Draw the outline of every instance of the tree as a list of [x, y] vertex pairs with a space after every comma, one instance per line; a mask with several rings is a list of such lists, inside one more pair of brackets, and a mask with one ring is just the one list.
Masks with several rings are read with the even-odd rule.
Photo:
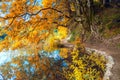
[[[42, 49], [43, 44], [48, 36], [53, 33], [53, 29], [63, 25], [57, 25], [52, 23], [56, 23], [57, 20], [59, 23], [65, 23], [66, 20], [68, 16], [61, 11], [58, 10], [52, 7], [53, 3], [55, 3], [55, 0], [47, 1], [45, 1], [43, 0], [43, 5], [37, 4], [41, 2], [37, 2], [33, 0], [28, 1], [24, 0], [17, 0], [12, 2], [10, 1], [9, 0], [6, 4], [4, 0], [2, 3], [2, 11], [6, 13], [7, 14], [3, 17], [1, 17], [1, 22], [3, 25], [0, 27], [3, 28], [0, 33], [2, 34], [6, 33], [8, 35], [3, 42], [0, 43], [2, 44], [6, 43], [6, 45], [2, 46], [1, 45], [1, 49], [3, 48], [7, 48], [9, 47], [13, 49], [25, 47], [31, 47], [31, 43], [33, 47], [34, 44], [36, 46], [36, 48], [41, 49]], [[60, 20], [58, 21], [58, 17], [59, 17], [63, 18], [61, 16], [65, 17], [63, 21]], [[62, 4], [63, 3], [59, 4], [62, 5]], [[5, 24], [3, 24], [4, 22]], [[30, 45], [28, 45], [29, 43]], [[8, 6], [10, 7], [7, 7]], [[8, 12], [10, 13], [7, 13]]]
[[79, 27], [83, 30], [81, 31], [83, 32], [79, 33], [81, 37], [84, 37], [86, 32], [90, 32], [91, 31], [92, 19], [93, 16], [92, 15], [93, 12], [92, 7], [93, 0], [63, 0], [65, 1], [61, 0], [42, 0], [42, 2], [37, 0], [19, 0], [11, 1], [9, 0], [5, 1], [3, 0], [1, 5], [1, 9], [2, 13], [6, 16], [1, 16], [0, 19], [2, 26], [1, 24], [1, 28], [2, 28], [0, 33], [2, 34], [6, 33], [8, 35], [5, 39], [5, 40], [0, 43], [5, 45], [0, 47], [2, 51], [3, 48], [11, 48], [13, 49], [27, 47], [31, 48], [31, 46], [36, 45], [33, 47], [37, 47], [33, 50], [37, 49], [38, 50], [43, 49], [43, 45], [50, 34], [53, 34], [53, 30], [59, 28], [57, 27], [62, 26], [68, 28], [68, 31], [74, 30], [77, 27]]
[[[38, 55], [39, 51], [45, 50], [50, 52], [56, 49], [58, 49], [63, 48], [64, 44], [62, 42], [63, 39], [67, 38], [70, 33], [71, 35], [71, 31], [78, 27], [82, 30], [79, 33], [79, 37], [81, 37], [83, 41], [84, 39], [84, 37], [87, 32], [89, 32], [93, 31], [93, 22], [93, 10], [92, 3], [93, 5], [93, 0], [42, 0], [42, 2], [38, 0], [3, 0], [0, 5], [1, 5], [0, 9], [2, 14], [5, 14], [0, 16], [0, 24], [1, 22], [0, 29], [1, 30], [0, 33], [2, 37], [4, 33], [5, 34], [8, 35], [3, 38], [5, 39], [0, 42], [0, 50], [7, 49], [24, 49], [24, 48], [36, 56], [35, 61], [30, 57], [29, 58], [30, 62], [36, 65], [36, 70], [38, 65], [38, 69], [42, 68], [43, 71], [47, 71], [43, 74], [49, 75], [47, 74], [51, 72], [46, 70], [52, 70], [54, 67], [56, 71], [57, 69], [59, 74], [60, 71], [58, 70], [60, 69], [59, 66], [54, 66], [54, 64], [51, 68], [50, 63], [48, 59], [44, 58], [45, 59], [40, 59], [40, 56]], [[64, 48], [63, 51], [63, 54], [60, 55], [62, 55], [66, 58], [64, 59], [68, 59], [64, 53], [64, 52], [69, 53], [69, 49]], [[23, 74], [19, 76], [19, 74], [21, 74], [22, 73], [18, 71], [17, 74], [18, 74], [17, 78], [20, 79], [22, 78], [19, 78], [25, 74], [24, 70], [23, 69]], [[76, 38], [75, 41], [75, 45], [80, 42], [80, 38]], [[52, 73], [53, 77], [62, 76], [60, 75], [56, 75], [57, 71]], [[36, 72], [36, 75], [42, 74], [42, 71], [38, 70], [38, 72]], [[48, 66], [44, 65], [44, 61], [47, 63], [48, 61]], [[26, 77], [29, 78], [27, 76], [23, 76], [26, 78]], [[20, 61], [19, 63], [16, 64], [20, 64]], [[42, 62], [43, 60], [43, 63], [40, 63]]]
[[10, 79], [21, 80], [25, 79], [23, 80], [40, 80], [45, 79], [50, 80], [48, 79], [53, 80], [65, 80], [65, 77], [63, 75], [62, 66], [60, 60], [59, 62], [55, 62], [54, 59], [46, 57], [41, 57], [40, 59], [40, 57], [36, 55], [34, 56], [18, 56], [17, 58], [13, 58], [12, 61], [5, 64], [1, 66], [0, 65], [0, 70], [2, 73], [2, 77], [3, 75], [5, 80]]

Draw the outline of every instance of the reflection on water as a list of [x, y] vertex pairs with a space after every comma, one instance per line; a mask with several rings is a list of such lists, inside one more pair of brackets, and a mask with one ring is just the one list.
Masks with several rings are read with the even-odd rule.
[[[26, 73], [27, 74], [32, 73], [30, 74], [34, 74], [36, 70], [35, 71], [35, 66], [34, 65], [30, 65], [30, 62], [28, 60], [24, 59], [26, 57], [26, 58], [30, 56], [34, 56], [35, 55], [30, 55], [25, 52], [27, 51], [23, 51], [24, 55], [23, 53], [22, 55], [20, 50], [11, 50], [5, 51], [5, 50], [1, 52], [0, 53], [0, 69], [2, 69], [1, 67], [7, 64], [8, 63], [10, 63], [10, 65], [9, 69], [15, 68], [20, 70], [24, 70]], [[46, 58], [53, 59], [53, 63], [58, 63], [61, 59], [62, 62], [60, 64], [61, 67], [67, 67], [67, 64], [61, 56], [59, 55], [60, 51], [61, 50], [54, 50], [53, 52], [49, 53], [45, 51], [39, 51], [39, 54], [41, 58], [48, 57]], [[22, 67], [19, 67], [18, 64], [13, 63], [12, 60], [12, 59], [16, 59], [17, 61], [17, 58], [22, 57], [20, 56], [24, 57], [23, 60], [24, 58], [23, 62], [22, 63]], [[16, 75], [14, 75], [10, 78], [6, 80], [15, 80], [16, 79]], [[14, 74], [15, 71], [14, 70], [10, 70], [9, 74]], [[2, 78], [2, 72], [1, 72], [0, 79], [1, 80], [5, 80], [3, 79]], [[4, 69], [4, 68], [8, 66], [5, 66], [3, 69]], [[4, 70], [0, 70], [0, 71], [2, 71]], [[25, 68], [23, 69], [20, 68]]]

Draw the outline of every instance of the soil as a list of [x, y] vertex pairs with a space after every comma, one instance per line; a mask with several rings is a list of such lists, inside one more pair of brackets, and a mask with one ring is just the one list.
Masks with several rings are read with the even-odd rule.
[[86, 42], [85, 45], [86, 47], [93, 48], [98, 50], [105, 51], [107, 54], [112, 56], [114, 60], [115, 65], [114, 63], [113, 67], [111, 71], [112, 73], [112, 75], [110, 76], [110, 80], [120, 80], [120, 48], [118, 48], [114, 46], [110, 46], [100, 42], [94, 43], [95, 42], [89, 43], [91, 42]]

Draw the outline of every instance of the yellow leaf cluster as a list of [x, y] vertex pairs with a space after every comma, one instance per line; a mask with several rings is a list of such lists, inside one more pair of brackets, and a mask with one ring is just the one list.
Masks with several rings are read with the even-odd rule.
[[73, 3], [71, 3], [70, 6], [72, 11], [75, 11], [75, 7]]
[[57, 0], [43, 0], [42, 3], [44, 7], [51, 7], [52, 3], [56, 1]]
[[[9, 6], [9, 13], [5, 15], [5, 19], [7, 19], [3, 22], [7, 22], [6, 23], [1, 26], [6, 26], [5, 24], [7, 23], [7, 27], [5, 28], [5, 32], [3, 29], [2, 31], [9, 35], [9, 40], [8, 38], [9, 45], [7, 45], [7, 46], [13, 49], [21, 48], [25, 47], [26, 48], [31, 48], [35, 49], [36, 47], [40, 49], [40, 48], [43, 49], [43, 46], [38, 44], [40, 44], [40, 43], [44, 45], [43, 41], [44, 42], [46, 42], [45, 45], [47, 48], [47, 49], [52, 50], [57, 49], [55, 48], [57, 44], [57, 43], [58, 42], [62, 39], [67, 37], [68, 31], [69, 30], [65, 27], [54, 24], [54, 22], [57, 22], [61, 24], [65, 24], [66, 23], [68, 19], [66, 19], [64, 15], [61, 13], [55, 10], [49, 9], [43, 9], [46, 8], [54, 8], [52, 7], [57, 5], [56, 4], [57, 0], [42, 0], [42, 7], [41, 6], [36, 4], [33, 7], [34, 1], [35, 0], [29, 0], [30, 2], [28, 5], [26, 0], [13, 0], [13, 1], [9, 3], [12, 3], [8, 5]], [[66, 11], [66, 8], [63, 7], [64, 4], [64, 6], [66, 5], [64, 0], [59, 4], [57, 4], [61, 6], [55, 7], [64, 12], [64, 14], [68, 14], [64, 11]], [[53, 30], [55, 28], [59, 29], [57, 35], [54, 35]], [[4, 5], [2, 2], [2, 8], [6, 9], [5, 8], [8, 6], [4, 2]], [[30, 18], [27, 22], [26, 19], [26, 14], [27, 14], [31, 17], [27, 17]], [[6, 48], [5, 46], [0, 46], [1, 49]], [[61, 20], [58, 19], [62, 17], [60, 16], [63, 16], [63, 19]], [[34, 48], [30, 46], [34, 44]], [[51, 34], [52, 36], [52, 37], [50, 36]], [[57, 42], [55, 41], [57, 40]], [[47, 43], [47, 47], [46, 45]], [[37, 13], [38, 12], [40, 13]], [[30, 14], [32, 15], [29, 15]]]
[[5, 49], [9, 49], [9, 41], [7, 40], [3, 40], [5, 41], [0, 42], [0, 51], [2, 51], [5, 47]]
[[[99, 56], [96, 54], [90, 53], [92, 54], [87, 55], [89, 54], [82, 54], [81, 51], [78, 50], [76, 46], [71, 54], [72, 58], [72, 63], [69, 64], [69, 69], [68, 69], [64, 71], [65, 75], [68, 80], [75, 80], [73, 79], [78, 80], [93, 80], [91, 79], [96, 80], [102, 80], [103, 76], [102, 76], [105, 70], [105, 61], [104, 59], [106, 58], [104, 58], [99, 55]], [[99, 71], [98, 69], [99, 67]], [[94, 67], [95, 66], [97, 67]]]
[[59, 26], [58, 29], [58, 34], [60, 35], [59, 38], [62, 39], [67, 37], [68, 29], [68, 28], [61, 26]]
[[[57, 46], [59, 45], [61, 39], [63, 39], [67, 37], [68, 33], [68, 29], [66, 27], [60, 26], [59, 26], [57, 30], [57, 32], [54, 32], [50, 35], [49, 36], [46, 40], [44, 47], [45, 50], [50, 51], [54, 50], [58, 48]], [[67, 49], [63, 49], [62, 53], [64, 51], [68, 52], [67, 51]], [[48, 35], [47, 33], [46, 35]], [[67, 56], [67, 55], [66, 54], [66, 56]]]
[[66, 48], [62, 48], [60, 51], [60, 56], [64, 58], [67, 58], [68, 56], [68, 51], [70, 51]]
[[33, 39], [37, 37], [38, 32], [35, 30], [31, 32], [30, 31], [29, 38]]
[[21, 41], [16, 41], [12, 46], [12, 48], [13, 50], [19, 47], [19, 48], [23, 46], [22, 45]]
[[50, 36], [52, 37], [49, 37], [46, 41], [45, 46], [44, 44], [44, 49], [48, 51], [52, 51], [56, 49], [57, 47], [57, 42], [56, 42], [54, 37]]
[[7, 9], [7, 4], [3, 3], [1, 7], [3, 12], [5, 12]]
[[58, 31], [59, 32], [55, 33], [54, 34], [55, 39], [59, 39], [60, 40], [66, 38], [68, 34], [68, 29], [66, 27], [60, 26], [58, 27]]

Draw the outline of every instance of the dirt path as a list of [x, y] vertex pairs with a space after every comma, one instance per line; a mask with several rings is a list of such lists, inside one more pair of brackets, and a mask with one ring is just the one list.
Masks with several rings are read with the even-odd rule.
[[113, 65], [112, 72], [113, 74], [110, 78], [110, 80], [120, 80], [120, 47], [119, 49], [114, 47], [108, 47], [104, 44], [100, 43], [95, 44], [97, 43], [92, 44], [94, 43], [90, 44], [92, 43], [86, 43], [85, 46], [91, 48], [93, 48], [99, 50], [104, 51], [113, 57], [115, 64]]

